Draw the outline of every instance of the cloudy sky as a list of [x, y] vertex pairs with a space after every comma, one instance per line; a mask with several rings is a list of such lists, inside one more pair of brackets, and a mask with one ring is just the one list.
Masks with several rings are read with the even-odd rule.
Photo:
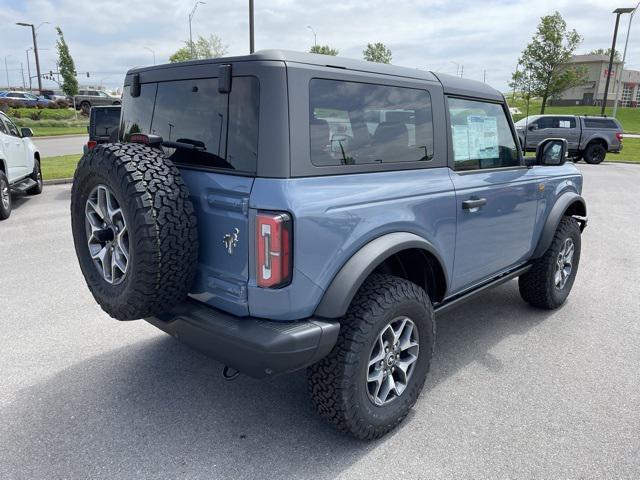
[[[578, 53], [610, 46], [615, 17], [611, 12], [615, 7], [634, 6], [637, 0], [426, 0], [419, 1], [341, 0], [255, 0], [256, 34], [256, 49], [276, 48], [306, 50], [313, 44], [313, 35], [307, 26], [313, 26], [319, 44], [328, 44], [338, 49], [342, 56], [360, 58], [367, 42], [381, 41], [391, 48], [395, 64], [454, 74], [463, 67], [465, 77], [482, 80], [485, 70], [487, 82], [504, 91], [519, 54], [533, 34], [540, 16], [559, 10], [571, 28], [576, 28], [584, 39]], [[152, 54], [148, 49], [155, 51], [157, 63], [163, 63], [188, 37], [188, 15], [194, 4], [194, 0], [0, 0], [0, 62], [6, 57], [10, 85], [22, 84], [21, 62], [26, 73], [26, 49], [32, 45], [29, 29], [14, 25], [19, 21], [38, 25], [47, 22], [37, 30], [43, 72], [55, 69], [55, 25], [62, 28], [79, 72], [90, 72], [91, 78], [80, 77], [81, 83], [101, 83], [111, 87], [119, 86], [128, 67], [152, 64]], [[207, 4], [199, 5], [193, 21], [193, 36], [215, 33], [229, 46], [229, 53], [235, 55], [248, 53], [248, 0], [205, 0]], [[632, 27], [626, 67], [640, 69], [640, 17]], [[628, 23], [628, 14], [621, 21], [618, 49], [622, 51]], [[4, 64], [0, 63], [0, 86], [6, 83]]]

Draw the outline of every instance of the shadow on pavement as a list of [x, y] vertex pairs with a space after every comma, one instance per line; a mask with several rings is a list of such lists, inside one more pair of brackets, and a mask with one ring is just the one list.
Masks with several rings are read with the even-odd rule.
[[[1, 409], [0, 438], [11, 439], [0, 451], [0, 477], [5, 478], [284, 478], [301, 477], [319, 479], [336, 477], [381, 443], [403, 433], [401, 427], [385, 439], [370, 443], [360, 442], [336, 433], [315, 415], [308, 400], [304, 372], [260, 382], [242, 376], [232, 383], [221, 379], [221, 365], [191, 350], [169, 337], [159, 336], [82, 361], [34, 386], [18, 392], [16, 398]], [[431, 374], [417, 407], [422, 422], [429, 422], [428, 406], [430, 390], [468, 364], [477, 361], [491, 370], [500, 370], [501, 364], [489, 351], [506, 337], [523, 334], [546, 318], [550, 313], [532, 310], [519, 299], [516, 282], [511, 282], [439, 319], [436, 351]]]

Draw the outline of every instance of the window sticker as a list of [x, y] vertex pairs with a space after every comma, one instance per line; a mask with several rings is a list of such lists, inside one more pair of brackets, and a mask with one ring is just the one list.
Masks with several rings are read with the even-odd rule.
[[559, 123], [559, 128], [571, 128], [571, 122], [568, 120], [560, 120]]
[[452, 132], [454, 152], [454, 161], [464, 161], [470, 159], [469, 152], [469, 144], [468, 125], [461, 125], [452, 125]]
[[469, 126], [468, 132], [469, 136], [469, 154], [471, 159], [487, 159], [498, 158], [499, 154], [499, 146], [497, 127], [497, 121], [496, 117], [471, 115], [466, 118]]

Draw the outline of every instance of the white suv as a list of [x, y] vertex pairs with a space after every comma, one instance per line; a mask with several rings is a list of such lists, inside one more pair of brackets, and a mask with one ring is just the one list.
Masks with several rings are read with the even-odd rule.
[[0, 221], [9, 218], [11, 211], [11, 191], [24, 192], [31, 195], [41, 194], [43, 186], [40, 162], [40, 154], [30, 138], [33, 134], [30, 128], [18, 129], [14, 123], [4, 114], [0, 111]]

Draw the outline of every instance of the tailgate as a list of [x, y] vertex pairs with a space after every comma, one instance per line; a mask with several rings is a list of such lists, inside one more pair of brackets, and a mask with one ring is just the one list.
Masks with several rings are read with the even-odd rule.
[[195, 299], [215, 307], [223, 309], [235, 315], [249, 315], [248, 306], [247, 285], [249, 274], [249, 198], [254, 179], [250, 177], [204, 172], [206, 171], [181, 168], [181, 174], [189, 190], [196, 213], [198, 224], [199, 253], [197, 275], [190, 295]]

